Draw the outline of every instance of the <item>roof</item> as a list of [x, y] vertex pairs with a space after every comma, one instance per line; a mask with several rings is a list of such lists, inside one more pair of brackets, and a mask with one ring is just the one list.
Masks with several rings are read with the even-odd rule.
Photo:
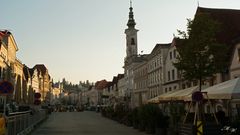
[[235, 44], [239, 42], [240, 40], [240, 10], [232, 9], [217, 9], [198, 7], [198, 8], [195, 15], [195, 16], [202, 13], [206, 13], [207, 14], [212, 18], [221, 24], [221, 28], [219, 32], [217, 34], [216, 38], [218, 42], [226, 45], [230, 47], [229, 52], [227, 52], [230, 60], [232, 51], [234, 48]]
[[112, 80], [112, 83], [116, 84], [118, 80], [117, 76], [114, 76]]
[[117, 76], [119, 81], [121, 79], [124, 78], [124, 74], [117, 74], [119, 75]]
[[156, 44], [152, 51], [150, 55], [154, 55], [156, 53], [154, 52], [159, 53], [157, 51], [159, 51], [157, 50], [163, 47], [168, 47], [166, 48], [171, 47], [169, 46], [173, 43], [166, 43], [164, 44]]
[[34, 70], [33, 68], [30, 68], [28, 69], [31, 77], [33, 76]]
[[105, 88], [108, 84], [109, 83], [105, 80], [100, 80], [102, 81], [97, 81], [95, 84], [96, 89], [101, 90]]
[[43, 74], [45, 74], [47, 70], [47, 69], [44, 64], [38, 64], [36, 65], [32, 68], [40, 70], [42, 73]]
[[31, 76], [32, 77], [33, 77], [34, 71], [37, 70], [37, 76], [41, 75], [40, 74], [40, 70], [36, 68], [30, 68], [28, 69]]
[[5, 35], [6, 34], [2, 31], [0, 31], [0, 40], [2, 40], [2, 39]]
[[226, 9], [215, 9], [199, 7], [198, 8], [196, 12], [196, 15], [202, 13], [206, 13], [210, 15], [213, 19], [221, 23], [222, 30], [217, 34], [217, 40], [222, 43], [229, 44], [235, 43], [234, 42], [234, 40], [240, 37], [240, 10]]
[[0, 31], [0, 40], [4, 40], [5, 44], [7, 44], [7, 46], [9, 41], [8, 36], [10, 39], [10, 41], [12, 41], [15, 48], [17, 52], [18, 51], [18, 47], [16, 42], [14, 38], [12, 33], [10, 31], [6, 30], [2, 31]]
[[24, 64], [23, 71], [24, 75], [27, 81], [28, 79], [28, 78], [32, 77], [31, 76], [29, 69], [29, 67], [28, 67], [25, 65]]
[[[0, 42], [4, 42], [4, 38], [6, 41], [7, 33], [8, 31], [0, 31]], [[5, 44], [6, 44], [6, 43], [5, 42]]]

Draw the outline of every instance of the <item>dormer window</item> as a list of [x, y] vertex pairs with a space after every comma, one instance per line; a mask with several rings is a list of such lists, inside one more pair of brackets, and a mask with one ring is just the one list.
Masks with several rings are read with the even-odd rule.
[[135, 41], [134, 38], [131, 38], [131, 45], [135, 45]]

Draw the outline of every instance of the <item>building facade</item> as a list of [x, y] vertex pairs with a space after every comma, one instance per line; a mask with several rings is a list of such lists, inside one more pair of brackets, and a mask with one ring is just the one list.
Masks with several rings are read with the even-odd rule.
[[164, 78], [163, 93], [169, 92], [169, 91], [181, 89], [180, 86], [181, 85], [180, 82], [180, 76], [178, 71], [174, 65], [172, 64], [177, 61], [176, 60], [178, 54], [176, 48], [176, 42], [174, 38], [173, 40], [170, 47], [169, 48], [167, 55], [164, 61]]
[[149, 55], [148, 58], [147, 66], [148, 82], [148, 88], [149, 90], [148, 99], [153, 98], [163, 93], [164, 74], [164, 59], [166, 59], [170, 45], [171, 44], [157, 44]]
[[39, 90], [41, 91], [39, 91], [41, 94], [41, 99], [44, 101], [48, 102], [50, 101], [50, 97], [49, 96], [51, 87], [50, 83], [51, 85], [51, 80], [50, 76], [48, 72], [48, 70], [44, 64], [38, 64], [34, 66], [33, 69], [37, 69], [39, 77]]
[[147, 63], [147, 54], [144, 61], [136, 65], [133, 70], [134, 76], [134, 84], [133, 97], [134, 107], [137, 107], [141, 106], [141, 105], [146, 103], [148, 98], [148, 80]]

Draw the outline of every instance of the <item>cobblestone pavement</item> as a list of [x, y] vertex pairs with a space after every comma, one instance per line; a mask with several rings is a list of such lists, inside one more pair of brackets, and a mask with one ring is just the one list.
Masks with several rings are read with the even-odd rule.
[[94, 112], [86, 111], [82, 112], [59, 112], [51, 114], [48, 119], [44, 122], [31, 133], [31, 135], [148, 135], [143, 132], [141, 132], [137, 130], [118, 123], [116, 122], [103, 117], [98, 113]]

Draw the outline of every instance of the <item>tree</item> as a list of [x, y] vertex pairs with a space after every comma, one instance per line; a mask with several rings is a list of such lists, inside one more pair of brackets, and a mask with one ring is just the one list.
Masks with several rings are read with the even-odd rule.
[[183, 78], [186, 80], [192, 81], [199, 80], [200, 90], [201, 92], [201, 85], [204, 80], [212, 76], [217, 73], [221, 73], [225, 71], [227, 67], [227, 53], [225, 53], [228, 49], [226, 45], [220, 44], [217, 40], [216, 36], [218, 32], [219, 32], [221, 28], [221, 24], [215, 20], [212, 19], [209, 14], [202, 13], [196, 15], [194, 20], [188, 19], [187, 28], [187, 32], [178, 30], [179, 36], [181, 36], [176, 38], [179, 43], [178, 47], [177, 45], [177, 50], [179, 54], [176, 61], [173, 65], [180, 71], [182, 71]]

